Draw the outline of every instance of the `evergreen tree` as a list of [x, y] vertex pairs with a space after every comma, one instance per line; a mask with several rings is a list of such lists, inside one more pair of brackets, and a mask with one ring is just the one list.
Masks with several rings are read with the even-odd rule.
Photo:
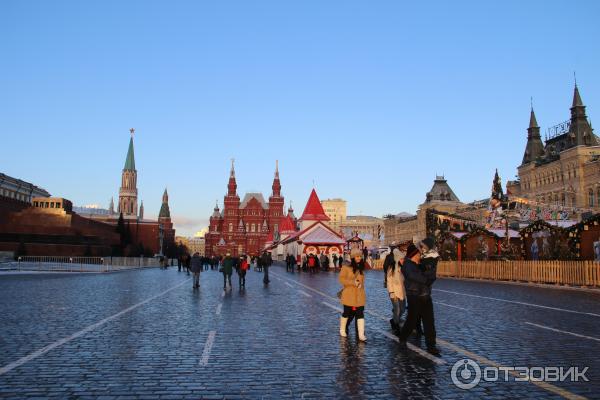
[[493, 182], [491, 198], [496, 199], [501, 201], [504, 199], [504, 195], [502, 187], [501, 179], [499, 176], [497, 169], [496, 170]]

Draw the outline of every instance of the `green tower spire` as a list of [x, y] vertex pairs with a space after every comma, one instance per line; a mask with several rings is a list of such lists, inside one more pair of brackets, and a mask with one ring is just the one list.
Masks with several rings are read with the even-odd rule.
[[128, 150], [125, 163], [124, 170], [135, 170], [135, 161], [134, 154], [133, 139], [133, 135], [136, 129], [132, 128], [130, 130], [131, 136]]

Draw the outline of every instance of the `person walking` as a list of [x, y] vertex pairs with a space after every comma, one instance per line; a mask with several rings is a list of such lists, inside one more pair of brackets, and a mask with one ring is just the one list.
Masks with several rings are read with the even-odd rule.
[[245, 255], [244, 254], [241, 258], [238, 270], [236, 271], [238, 272], [239, 284], [240, 289], [245, 288], [245, 284], [246, 274], [249, 268], [249, 259], [250, 258]]
[[227, 288], [227, 283], [229, 283], [229, 288], [231, 289], [232, 287], [231, 278], [234, 266], [235, 266], [236, 262], [233, 258], [232, 258], [230, 253], [227, 253], [225, 258], [223, 259], [220, 270], [223, 274], [224, 284], [224, 290], [228, 289]]
[[269, 279], [269, 267], [270, 267], [272, 263], [272, 259], [271, 254], [266, 251], [264, 251], [261, 257], [261, 262], [264, 272], [263, 279], [263, 283], [265, 284], [269, 284], [270, 280]]
[[[401, 317], [405, 309], [405, 297], [404, 277], [401, 271], [402, 262], [405, 255], [401, 252], [399, 248], [395, 247], [391, 253], [393, 262], [388, 267], [386, 270], [386, 285], [392, 305], [392, 318], [390, 322], [392, 329], [397, 336], [400, 333]], [[386, 256], [386, 261], [389, 259]]]
[[202, 269], [202, 260], [200, 257], [198, 252], [196, 252], [191, 259], [191, 269], [193, 276], [193, 288], [199, 288], [199, 283], [200, 273]]
[[343, 307], [343, 313], [340, 319], [340, 336], [347, 337], [347, 326], [352, 317], [356, 319], [358, 334], [358, 339], [363, 342], [367, 340], [365, 333], [364, 308], [366, 301], [366, 295], [364, 285], [364, 271], [366, 266], [361, 251], [357, 249], [353, 249], [350, 254], [351, 258], [350, 263], [344, 263], [339, 276], [339, 281], [343, 287], [340, 294], [340, 300]]
[[321, 255], [320, 261], [321, 267], [323, 271], [328, 271], [329, 267], [329, 257], [323, 252]]
[[[406, 347], [406, 341], [411, 332], [415, 329], [419, 319], [423, 322], [424, 333], [426, 342], [427, 350], [432, 355], [439, 356], [440, 352], [436, 345], [436, 334], [434, 320], [434, 314], [431, 293], [432, 285], [436, 278], [437, 257], [437, 253], [433, 248], [433, 240], [429, 238], [419, 244], [421, 248], [421, 252], [417, 248], [414, 244], [410, 244], [407, 250], [407, 254], [402, 266], [402, 270], [405, 280], [406, 295], [408, 303], [408, 315], [404, 324], [398, 336], [401, 345]], [[422, 261], [422, 251], [424, 256]]]
[[186, 253], [185, 255], [184, 266], [186, 270], [187, 275], [190, 275], [191, 257], [190, 255]]

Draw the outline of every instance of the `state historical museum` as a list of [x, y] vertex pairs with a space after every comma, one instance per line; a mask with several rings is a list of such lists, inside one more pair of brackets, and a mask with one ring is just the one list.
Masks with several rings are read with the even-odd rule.
[[206, 250], [205, 252], [207, 256], [231, 254], [236, 257], [243, 254], [252, 255], [258, 255], [265, 248], [265, 244], [279, 239], [280, 229], [283, 221], [289, 217], [295, 221], [291, 207], [288, 211], [288, 216], [284, 215], [284, 198], [281, 194], [281, 186], [278, 168], [276, 164], [275, 174], [272, 186], [272, 193], [267, 203], [261, 193], [247, 193], [241, 201], [237, 193], [237, 187], [234, 164], [232, 160], [227, 194], [224, 198], [224, 209], [220, 211], [218, 205], [214, 207], [214, 212], [210, 218], [209, 231], [205, 236]]

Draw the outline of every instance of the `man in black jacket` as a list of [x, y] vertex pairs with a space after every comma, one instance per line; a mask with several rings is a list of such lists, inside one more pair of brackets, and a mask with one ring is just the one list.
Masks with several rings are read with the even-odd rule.
[[271, 266], [272, 262], [271, 254], [265, 251], [264, 251], [262, 256], [261, 257], [261, 263], [264, 270], [263, 282], [264, 284], [268, 284], [270, 282], [269, 277], [269, 267]]
[[430, 263], [429, 261], [426, 269], [421, 266], [421, 254], [415, 245], [412, 244], [408, 246], [406, 258], [402, 267], [402, 272], [404, 276], [408, 305], [408, 315], [406, 321], [401, 330], [399, 336], [400, 343], [405, 346], [407, 338], [415, 328], [419, 319], [423, 321], [424, 333], [427, 347], [427, 351], [432, 355], [439, 356], [440, 352], [436, 346], [436, 336], [433, 307], [431, 295], [431, 287], [436, 278], [436, 269], [437, 263]]

